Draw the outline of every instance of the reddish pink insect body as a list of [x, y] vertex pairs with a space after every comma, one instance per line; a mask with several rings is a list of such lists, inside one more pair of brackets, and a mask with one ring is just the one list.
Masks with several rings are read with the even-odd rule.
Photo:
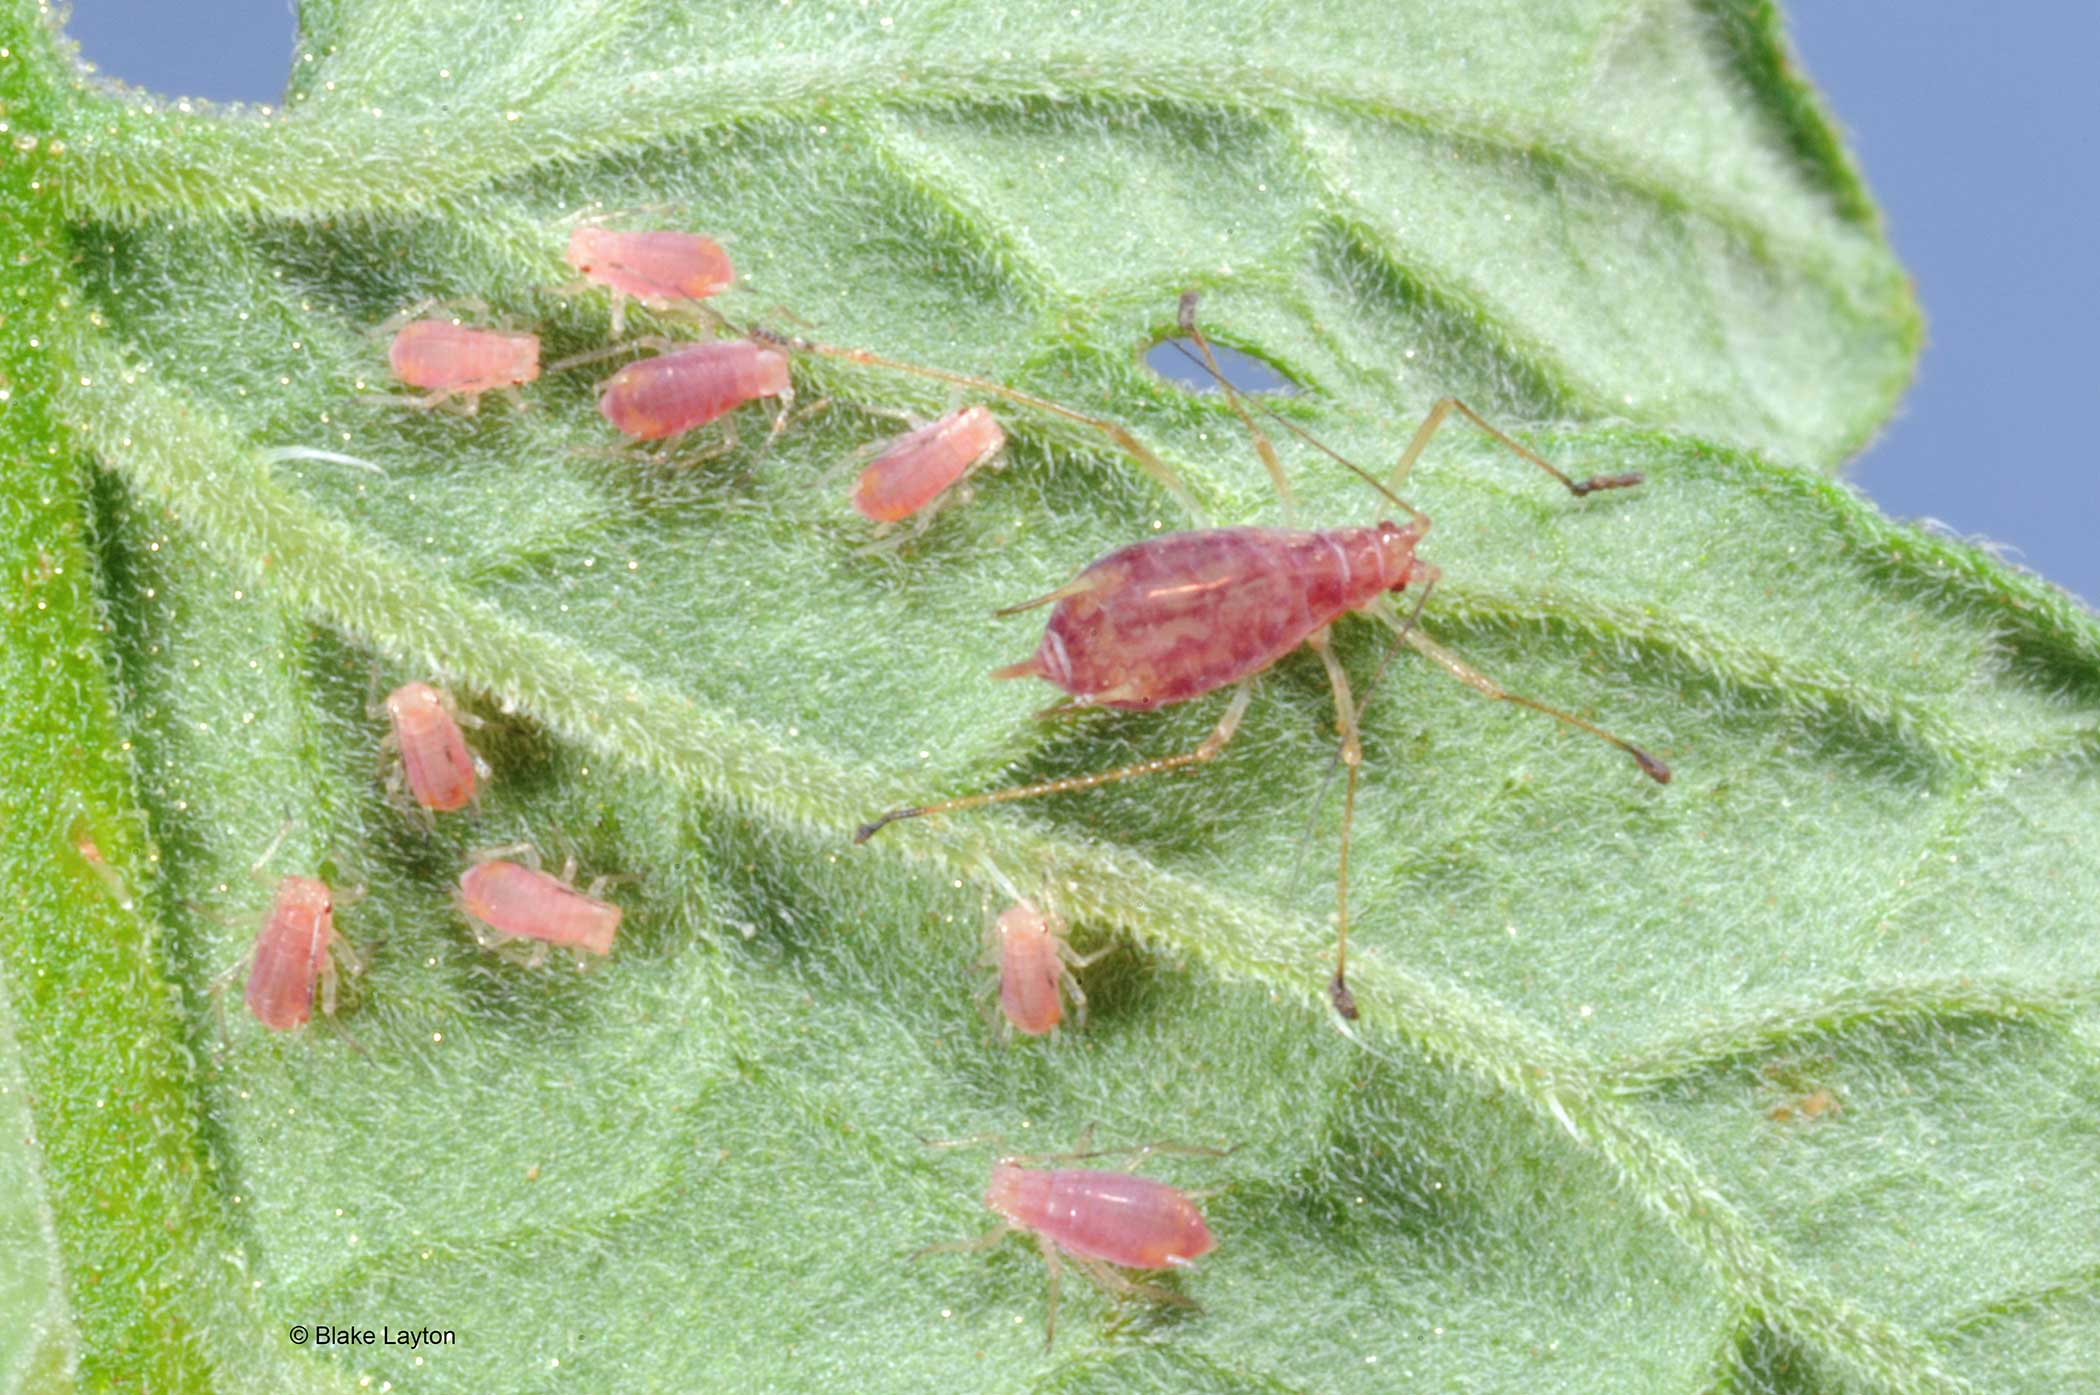
[[658, 310], [675, 301], [705, 299], [729, 287], [734, 275], [727, 255], [717, 243], [703, 236], [672, 231], [625, 232], [581, 225], [572, 232], [565, 259], [579, 274]]
[[333, 967], [329, 954], [334, 936], [331, 893], [323, 881], [289, 874], [280, 880], [272, 908], [256, 942], [245, 991], [246, 1005], [259, 1022], [273, 1032], [299, 1027], [311, 1019], [316, 979], [328, 979], [332, 990]]
[[1029, 660], [995, 671], [995, 678], [1039, 676], [1087, 703], [1145, 711], [1195, 697], [1263, 670], [1347, 611], [1364, 608], [1385, 592], [1398, 592], [1425, 569], [1412, 557], [1421, 530], [1390, 523], [1321, 531], [1239, 528], [1171, 534], [1132, 544], [1099, 559], [1061, 590], [1039, 648]]
[[637, 440], [656, 440], [678, 435], [712, 421], [748, 401], [790, 392], [787, 355], [780, 350], [749, 340], [705, 342], [630, 364], [607, 381], [599, 400], [600, 413], [622, 433]]
[[1132, 1174], [1073, 1169], [1034, 1169], [1003, 1162], [994, 1166], [984, 1203], [1014, 1226], [1035, 1233], [1069, 1254], [1129, 1268], [1154, 1270], [1184, 1266], [1214, 1248], [1215, 1242], [1199, 1210], [1184, 1194], [1169, 1185]]
[[995, 926], [999, 957], [999, 998], [1002, 1011], [1014, 1030], [1033, 1036], [1045, 1035], [1057, 1027], [1063, 1017], [1062, 982], [1067, 972], [1059, 952], [1060, 941], [1045, 914], [1024, 901], [1001, 914]]
[[477, 329], [442, 320], [417, 320], [403, 326], [393, 335], [388, 358], [395, 376], [405, 384], [447, 395], [467, 396], [533, 381], [539, 376], [539, 338], [533, 334]]
[[492, 860], [471, 865], [460, 878], [461, 903], [467, 915], [502, 936], [528, 939], [577, 949], [600, 956], [609, 953], [623, 914], [620, 908], [580, 892], [553, 875], [515, 862]]
[[475, 795], [477, 774], [473, 757], [441, 693], [420, 682], [403, 685], [388, 696], [386, 703], [408, 788], [418, 804], [433, 811], [453, 811], [465, 806]]
[[897, 438], [863, 470], [853, 494], [853, 506], [864, 516], [876, 522], [895, 522], [926, 508], [970, 471], [1002, 449], [1006, 436], [992, 414], [980, 405], [957, 410], [932, 423]]

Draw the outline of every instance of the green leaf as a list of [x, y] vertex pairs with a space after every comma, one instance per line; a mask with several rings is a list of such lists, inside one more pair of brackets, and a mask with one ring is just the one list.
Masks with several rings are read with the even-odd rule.
[[[0, 20], [8, 300], [0, 313], [6, 571], [0, 974], [31, 1145], [0, 1155], [6, 1254], [0, 1371], [16, 1388], [303, 1389], [1824, 1390], [2068, 1389], [2100, 1336], [2094, 957], [2100, 625], [2066, 596], [1972, 549], [1888, 523], [1826, 475], [1889, 414], [1920, 330], [1865, 193], [1761, 5], [1090, 7], [310, 3], [284, 112], [191, 110], [98, 86], [20, 0]], [[593, 206], [721, 235], [740, 274], [722, 313], [1009, 384], [1127, 424], [1221, 523], [1276, 520], [1265, 477], [1229, 411], [1155, 380], [1137, 359], [1196, 285], [1210, 330], [1304, 385], [1277, 409], [1360, 461], [1389, 461], [1434, 398], [1457, 392], [1574, 474], [1640, 469], [1642, 488], [1576, 501], [1463, 427], [1439, 435], [1409, 484], [1443, 575], [1423, 623], [1492, 675], [1659, 752], [1678, 778], [1657, 788], [1607, 746], [1399, 659], [1373, 690], [1351, 862], [1353, 1030], [1326, 1007], [1338, 808], [1327, 678], [1304, 654], [1265, 675], [1240, 737], [1199, 771], [897, 826], [857, 848], [851, 830], [883, 808], [1193, 749], [1225, 701], [1039, 724], [1043, 694], [983, 677], [1033, 646], [1035, 624], [987, 615], [1186, 515], [1127, 458], [1073, 422], [1004, 408], [1013, 449], [920, 539], [880, 552], [823, 472], [947, 389], [837, 359], [798, 358], [797, 392], [832, 407], [696, 464], [609, 457], [586, 373], [557, 373], [470, 418], [385, 407], [384, 318], [425, 296], [477, 297], [570, 354], [605, 342], [605, 301], [559, 294], [566, 220]], [[1046, 1353], [1042, 1263], [1018, 1239], [979, 1254], [906, 1255], [984, 1229], [985, 1148], [923, 1146], [995, 1132], [1029, 1153], [1069, 1148], [1091, 1124], [1101, 1145], [1167, 1139], [1237, 1148], [1156, 1165], [1204, 1201], [1220, 1248], [1171, 1284], [1203, 1309], [1113, 1303], [1073, 1283]], [[269, 893], [246, 874], [290, 818], [272, 865], [365, 890], [339, 923], [370, 957], [338, 1024], [272, 1037], [218, 995]], [[475, 946], [449, 899], [469, 850], [522, 839], [624, 879], [617, 950], [589, 974], [503, 963]], [[1001, 1044], [976, 1013], [972, 964], [1000, 877], [1053, 890], [1087, 951], [1088, 1021], [1047, 1043]], [[446, 682], [475, 714], [495, 778], [478, 808], [425, 829], [388, 803], [372, 696], [409, 677]], [[1308, 448], [1285, 449], [1307, 523], [1363, 523], [1380, 502]], [[452, 1331], [445, 1346], [296, 1346], [292, 1325]], [[1389, 641], [1349, 621], [1336, 650], [1363, 690]]]

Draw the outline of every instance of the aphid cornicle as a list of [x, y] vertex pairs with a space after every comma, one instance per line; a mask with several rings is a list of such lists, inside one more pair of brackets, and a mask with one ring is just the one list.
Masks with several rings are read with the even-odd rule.
[[[1626, 753], [1658, 784], [1670, 780], [1668, 767], [1648, 753], [1587, 721], [1505, 689], [1428, 636], [1415, 622], [1439, 570], [1414, 556], [1431, 520], [1398, 497], [1408, 473], [1437, 428], [1455, 411], [1578, 496], [1639, 484], [1637, 473], [1574, 480], [1496, 429], [1455, 397], [1434, 404], [1381, 492], [1409, 514], [1408, 522], [1314, 531], [1243, 527], [1161, 535], [1114, 550], [1047, 595], [996, 612], [1002, 616], [1045, 605], [1054, 607], [1034, 655], [993, 672], [994, 678], [1040, 677], [1071, 695], [1039, 716], [1061, 714], [1095, 706], [1147, 711], [1237, 684], [1221, 721], [1196, 750], [1116, 768], [890, 811], [856, 831], [857, 844], [896, 820], [1094, 787], [1211, 761], [1232, 738], [1250, 700], [1250, 679], [1303, 644], [1321, 657], [1333, 690], [1347, 777], [1337, 882], [1338, 926], [1332, 1001], [1344, 1018], [1358, 1015], [1346, 978], [1349, 836], [1361, 748], [1350, 685], [1328, 642], [1331, 623], [1354, 610], [1385, 618], [1405, 641], [1455, 677], [1489, 697], [1526, 706], [1600, 738]], [[1183, 299], [1181, 321], [1251, 435], [1288, 511], [1291, 499], [1273, 447], [1217, 369], [1194, 318], [1194, 296]], [[1415, 613], [1402, 620], [1385, 597], [1418, 585]]]
[[335, 1013], [337, 985], [332, 955], [336, 938], [333, 923], [333, 899], [326, 883], [314, 878], [289, 874], [279, 881], [272, 906], [255, 943], [244, 992], [247, 1008], [264, 1027], [274, 1031], [291, 1030], [311, 1020], [317, 980], [320, 984], [323, 1013]]
[[[1051, 1159], [1000, 1158], [993, 1166], [983, 1203], [1002, 1219], [1000, 1226], [976, 1239], [930, 1246], [918, 1254], [981, 1251], [1017, 1231], [1033, 1235], [1050, 1273], [1044, 1347], [1054, 1342], [1063, 1264], [1071, 1264], [1104, 1291], [1193, 1309], [1193, 1301], [1170, 1289], [1126, 1277], [1117, 1270], [1161, 1271], [1185, 1268], [1217, 1246], [1202, 1213], [1191, 1198], [1173, 1186], [1135, 1174], [1066, 1167], [1044, 1168], [1025, 1164], [1102, 1156], [1086, 1151]], [[1216, 1154], [1216, 1150], [1157, 1144], [1130, 1152], [1142, 1155], [1160, 1149]]]
[[478, 764], [445, 697], [426, 683], [412, 682], [396, 688], [384, 701], [392, 729], [386, 744], [399, 754], [402, 778], [415, 802], [427, 811], [444, 812], [458, 810], [473, 799], [477, 790]]
[[536, 335], [474, 328], [445, 319], [421, 319], [403, 325], [393, 333], [388, 356], [393, 373], [404, 385], [426, 390], [430, 396], [398, 400], [404, 405], [433, 408], [456, 399], [464, 411], [473, 412], [480, 393], [510, 388], [538, 379], [540, 342]]
[[583, 224], [573, 230], [565, 255], [568, 264], [589, 281], [608, 287], [612, 293], [611, 330], [616, 338], [624, 331], [624, 303], [629, 297], [651, 309], [662, 310], [711, 297], [728, 288], [734, 277], [728, 256], [716, 242], [702, 235], [662, 230], [625, 232]]
[[[623, 915], [621, 908], [596, 897], [608, 878], [599, 878], [587, 893], [569, 885], [575, 869], [571, 859], [558, 878], [537, 867], [537, 853], [519, 845], [484, 852], [459, 878], [459, 906], [470, 921], [491, 933], [484, 943], [523, 939], [598, 956], [609, 954]], [[494, 855], [514, 852], [527, 858], [523, 865]], [[537, 964], [544, 950], [536, 951], [532, 962]]]

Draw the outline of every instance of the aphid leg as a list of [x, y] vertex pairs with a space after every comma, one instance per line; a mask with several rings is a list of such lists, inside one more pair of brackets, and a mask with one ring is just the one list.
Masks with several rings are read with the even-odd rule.
[[929, 1255], [939, 1253], [973, 1253], [992, 1247], [1012, 1233], [1015, 1227], [1010, 1224], [1003, 1224], [988, 1232], [966, 1240], [937, 1243], [912, 1252], [907, 1258], [914, 1261]]
[[[1491, 699], [1509, 702], [1532, 709], [1599, 738], [1630, 756], [1646, 775], [1658, 783], [1669, 783], [1672, 774], [1665, 763], [1633, 744], [1585, 720], [1534, 699], [1509, 691], [1429, 636], [1417, 626], [1408, 626], [1403, 633], [1404, 640], [1454, 677]], [[1380, 615], [1392, 625], [1400, 623], [1387, 610]]]
[[1098, 787], [1113, 782], [1154, 774], [1213, 760], [1232, 738], [1251, 697], [1251, 686], [1244, 680], [1237, 685], [1234, 698], [1216, 728], [1194, 751], [1148, 760], [1091, 775], [1067, 777], [1031, 785], [1017, 786], [933, 804], [890, 811], [855, 831], [854, 843], [864, 843], [888, 824], [903, 819]]
[[784, 335], [759, 327], [749, 329], [751, 338], [799, 352], [809, 353], [930, 378], [969, 390], [988, 393], [1012, 402], [1089, 426], [1108, 438], [1199, 520], [1204, 517], [1203, 511], [1176, 474], [1127, 429], [1107, 419], [1096, 417], [1056, 402], [982, 378], [889, 358], [861, 349], [851, 349]]
[[1337, 884], [1337, 935], [1336, 972], [1330, 986], [1331, 999], [1343, 1017], [1354, 1021], [1358, 1014], [1346, 981], [1346, 948], [1348, 928], [1348, 862], [1358, 771], [1362, 760], [1356, 708], [1345, 672], [1332, 651], [1327, 629], [1323, 627], [1305, 641], [1321, 658], [1331, 681], [1342, 743], [1340, 757], [1346, 767], [1347, 788], [1339, 848]]
[[1430, 439], [1455, 410], [1489, 436], [1522, 459], [1547, 473], [1578, 497], [1600, 490], [1630, 487], [1643, 483], [1643, 476], [1637, 472], [1594, 476], [1582, 481], [1576, 481], [1531, 450], [1493, 426], [1472, 408], [1456, 397], [1444, 397], [1434, 404], [1404, 451], [1386, 487], [1396, 494], [1403, 488], [1406, 478]]
[[469, 854], [470, 861], [481, 863], [499, 860], [516, 860], [536, 871], [541, 870], [541, 860], [537, 846], [529, 842], [521, 841], [509, 844], [471, 850]]
[[[631, 341], [609, 345], [575, 354], [546, 365], [542, 374], [548, 374], [642, 349], [653, 349], [659, 352], [670, 352], [682, 347], [690, 347], [688, 343], [663, 336], [644, 336]], [[604, 383], [597, 386], [601, 391]]]
[[1292, 491], [1270, 438], [1264, 433], [1247, 410], [1236, 388], [1219, 368], [1207, 340], [1196, 324], [1197, 291], [1183, 292], [1179, 304], [1179, 326], [1194, 341], [1201, 353], [1203, 365], [1224, 392], [1230, 406], [1247, 430], [1279, 496], [1285, 527], [1294, 526], [1295, 506]]
[[1075, 1255], [1066, 1256], [1075, 1269], [1084, 1274], [1104, 1292], [1118, 1298], [1138, 1297], [1154, 1302], [1195, 1310], [1200, 1306], [1193, 1300], [1164, 1286], [1133, 1280], [1118, 1272], [1106, 1262]]
[[1036, 1238], [1048, 1269], [1048, 1289], [1046, 1319], [1045, 1352], [1049, 1351], [1054, 1343], [1054, 1334], [1060, 1296], [1061, 1278], [1061, 1266], [1057, 1249], [1046, 1234], [1038, 1232]]

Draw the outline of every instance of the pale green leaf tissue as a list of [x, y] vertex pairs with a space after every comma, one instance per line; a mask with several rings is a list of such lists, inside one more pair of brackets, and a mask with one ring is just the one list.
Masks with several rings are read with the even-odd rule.
[[[0, 679], [0, 1391], [1644, 1391], [2090, 1390], [2100, 1341], [2100, 1018], [2094, 1011], [2100, 870], [2100, 624], [2063, 594], [1972, 549], [1887, 522], [1831, 476], [1894, 409], [1922, 331], [1867, 194], [1763, 3], [1131, 5], [308, 1], [284, 107], [229, 111], [122, 91], [80, 70], [37, 4], [0, 14], [4, 663]], [[1041, 618], [989, 616], [1188, 514], [1106, 442], [1073, 423], [1009, 409], [1010, 454], [920, 539], [878, 552], [829, 468], [951, 398], [933, 381], [801, 357], [797, 395], [830, 407], [696, 463], [613, 455], [584, 369], [466, 417], [390, 408], [381, 321], [426, 297], [474, 298], [567, 355], [605, 342], [604, 297], [563, 295], [565, 229], [592, 210], [719, 236], [740, 275], [722, 314], [1003, 382], [1123, 422], [1180, 472], [1211, 522], [1277, 522], [1265, 474], [1224, 404], [1161, 383], [1139, 361], [1195, 287], [1210, 331], [1304, 386], [1278, 410], [1362, 463], [1386, 466], [1434, 399], [1455, 392], [1575, 474], [1641, 470], [1640, 489], [1576, 500], [1461, 427], [1440, 436], [1411, 481], [1444, 576], [1423, 623], [1491, 674], [1655, 750], [1677, 773], [1660, 788], [1606, 746], [1400, 658], [1374, 690], [1351, 870], [1357, 1027], [1327, 1009], [1336, 833], [1332, 704], [1312, 655], [1277, 664], [1224, 757], [1197, 772], [895, 827], [857, 848], [851, 830], [884, 808], [1189, 749], [1224, 704], [1037, 723], [1050, 690], [985, 677], [1033, 649]], [[1171, 1283], [1201, 1310], [1114, 1303], [1069, 1275], [1056, 1346], [1043, 1349], [1044, 1267], [1027, 1244], [907, 1259], [992, 1223], [978, 1201], [994, 1149], [923, 1145], [991, 1133], [1030, 1153], [1069, 1148], [1091, 1124], [1096, 1142], [1232, 1146], [1153, 1165], [1204, 1199], [1219, 1248]], [[479, 950], [450, 902], [467, 851], [522, 839], [609, 875], [628, 919], [607, 963], [527, 970]], [[236, 968], [269, 893], [248, 865], [294, 819], [274, 864], [365, 890], [339, 923], [370, 960], [335, 1025], [272, 1037], [241, 1011]], [[972, 999], [996, 870], [1055, 892], [1087, 951], [1088, 1022], [1050, 1042], [1001, 1043]], [[374, 696], [413, 677], [458, 693], [495, 775], [478, 809], [424, 828], [387, 801]], [[1381, 501], [1295, 442], [1284, 450], [1309, 525], [1370, 522]], [[450, 1330], [449, 1346], [298, 1346], [292, 1325]], [[1348, 621], [1337, 648], [1361, 688], [1386, 655], [1384, 632]]]

